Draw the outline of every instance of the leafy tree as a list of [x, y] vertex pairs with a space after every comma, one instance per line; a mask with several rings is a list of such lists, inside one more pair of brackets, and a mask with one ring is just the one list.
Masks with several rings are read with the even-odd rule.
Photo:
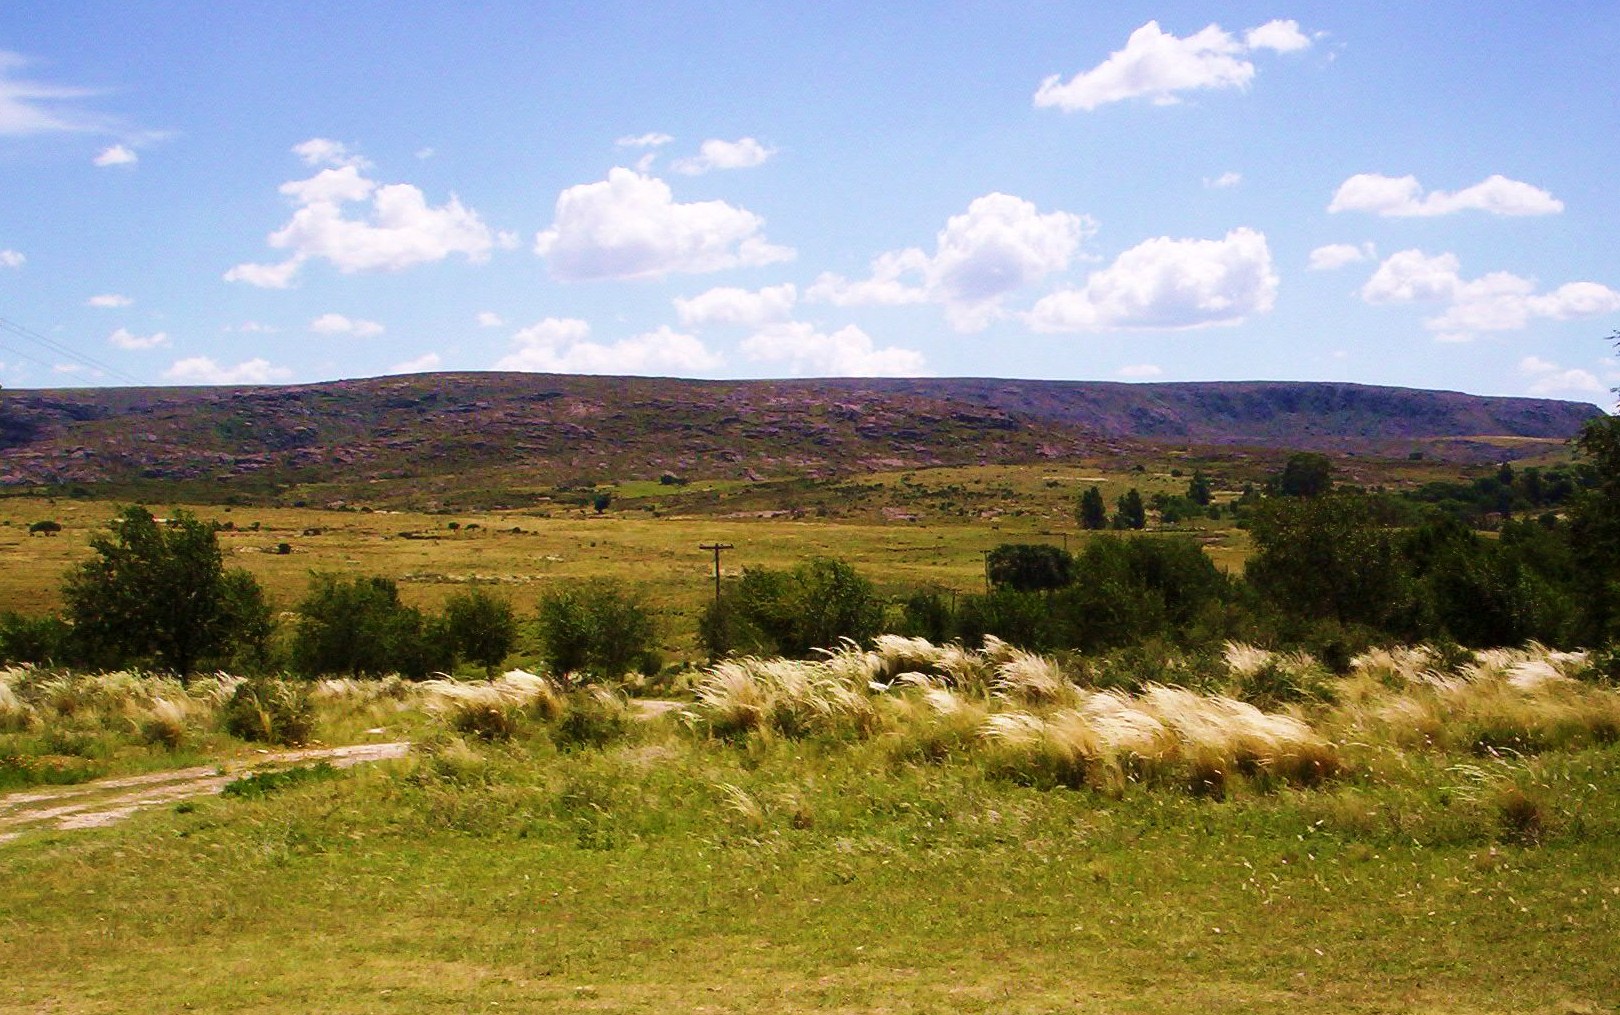
[[1379, 624], [1388, 616], [1401, 591], [1401, 574], [1390, 533], [1383, 526], [1371, 498], [1354, 494], [1333, 494], [1316, 497], [1272, 498], [1255, 508], [1250, 525], [1256, 551], [1245, 570], [1249, 583], [1285, 613], [1311, 618], [1329, 618], [1341, 623]]
[[475, 588], [448, 598], [444, 610], [444, 626], [453, 654], [459, 659], [479, 665], [491, 674], [517, 645], [518, 625], [515, 612], [509, 600], [480, 588]]
[[1122, 646], [1148, 638], [1167, 635], [1178, 641], [1189, 640], [1206, 614], [1217, 613], [1230, 596], [1231, 584], [1191, 537], [1107, 537], [1092, 539], [1075, 562], [1075, 583], [1055, 596], [1052, 607], [1057, 616], [1062, 644], [1090, 651]]
[[1117, 501], [1117, 510], [1112, 521], [1112, 528], [1123, 530], [1140, 530], [1146, 527], [1146, 512], [1143, 500], [1137, 489], [1133, 487]]
[[299, 622], [293, 645], [294, 664], [300, 672], [311, 675], [345, 673], [355, 676], [380, 676], [391, 672], [417, 679], [451, 666], [450, 641], [441, 625], [427, 619], [420, 610], [401, 603], [395, 581], [379, 576], [345, 578], [323, 572], [312, 576], [309, 591], [298, 607]]
[[[882, 629], [884, 605], [871, 584], [843, 560], [815, 556], [786, 571], [755, 567], [745, 568], [741, 579], [726, 591], [717, 607], [711, 607], [699, 633], [712, 654], [730, 651], [763, 652], [796, 657], [808, 656], [813, 649], [834, 646], [844, 637], [865, 642]], [[714, 637], [723, 631], [730, 640], [722, 647]]]
[[1299, 452], [1290, 456], [1275, 483], [1277, 492], [1283, 496], [1296, 497], [1315, 497], [1328, 493], [1332, 486], [1332, 463], [1326, 455], [1312, 452]]
[[1007, 586], [1022, 592], [1050, 590], [1063, 587], [1071, 582], [1073, 570], [1073, 558], [1065, 549], [1045, 544], [1009, 544], [998, 545], [987, 554], [987, 572], [990, 583], [995, 586]]
[[1570, 539], [1577, 567], [1577, 586], [1583, 606], [1578, 634], [1584, 644], [1595, 645], [1620, 639], [1620, 417], [1604, 415], [1590, 419], [1575, 442], [1579, 454], [1592, 475], [1593, 485], [1574, 496], [1570, 517]]
[[1213, 496], [1211, 481], [1202, 471], [1196, 470], [1189, 482], [1185, 498], [1198, 506], [1206, 507], [1211, 503]]
[[1097, 486], [1093, 485], [1082, 494], [1078, 504], [1076, 516], [1081, 528], [1088, 530], [1100, 530], [1107, 527], [1107, 519], [1106, 506], [1100, 490]]
[[656, 618], [641, 595], [610, 579], [592, 579], [557, 585], [541, 596], [537, 618], [542, 657], [551, 673], [562, 675], [571, 673], [599, 679], [616, 679], [634, 670], [656, 669]]
[[95, 536], [90, 543], [96, 556], [67, 572], [62, 594], [75, 641], [87, 660], [100, 665], [153, 665], [186, 678], [205, 662], [223, 662], [238, 654], [262, 656], [271, 628], [270, 613], [259, 584], [245, 570], [226, 570], [213, 526], [178, 508], [166, 523], [160, 523], [144, 508], [132, 505], [111, 521], [111, 531]]

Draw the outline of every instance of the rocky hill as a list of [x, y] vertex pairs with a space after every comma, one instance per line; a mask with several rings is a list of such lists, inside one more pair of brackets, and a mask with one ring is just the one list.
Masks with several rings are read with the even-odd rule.
[[403, 479], [497, 470], [551, 483], [573, 477], [824, 475], [946, 464], [1007, 463], [1105, 457], [1143, 451], [1143, 442], [1319, 449], [1405, 455], [1411, 449], [1485, 461], [1514, 454], [1513, 437], [1538, 451], [1573, 434], [1599, 409], [1586, 403], [1336, 384], [1271, 382], [1163, 384], [956, 379], [873, 379], [722, 381], [448, 372], [292, 386], [7, 391], [0, 398], [0, 484], [13, 486], [209, 480], [248, 485]]

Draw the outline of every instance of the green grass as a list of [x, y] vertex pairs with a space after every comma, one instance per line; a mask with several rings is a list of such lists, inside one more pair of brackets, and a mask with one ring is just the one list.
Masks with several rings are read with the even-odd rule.
[[[602, 701], [523, 707], [510, 742], [454, 735], [452, 713], [419, 724], [423, 748], [407, 760], [310, 777], [278, 777], [274, 793], [189, 802], [90, 833], [31, 832], [0, 847], [0, 1011], [546, 1011], [1415, 1012], [1601, 1012], [1620, 1001], [1620, 746], [1601, 722], [1540, 739], [1540, 754], [1480, 750], [1467, 734], [1480, 709], [1522, 726], [1615, 707], [1615, 691], [1566, 681], [1504, 699], [1510, 658], [1448, 690], [1392, 674], [1349, 677], [1298, 715], [1336, 738], [1345, 763], [1333, 779], [1296, 789], [1258, 771], [1233, 775], [1221, 800], [1153, 779], [1094, 789], [1035, 788], [972, 737], [941, 753], [911, 751], [917, 709], [881, 704], [879, 723], [827, 723], [795, 739], [766, 726], [723, 741], [680, 714], [605, 729], [600, 747], [575, 735], [567, 716]], [[323, 700], [349, 724], [378, 703], [353, 690]], [[1387, 709], [1401, 701], [1455, 703], [1456, 717]], [[982, 708], [1035, 707], [981, 697]], [[1403, 747], [1416, 729], [1445, 733]]]

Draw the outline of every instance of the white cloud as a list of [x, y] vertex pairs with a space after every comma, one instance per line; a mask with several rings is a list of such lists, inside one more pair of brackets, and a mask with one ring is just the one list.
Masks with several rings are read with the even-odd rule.
[[107, 342], [117, 348], [127, 350], [145, 350], [167, 346], [171, 343], [168, 337], [164, 332], [157, 332], [147, 336], [141, 336], [133, 334], [121, 326], [109, 335]]
[[1563, 210], [1564, 204], [1543, 189], [1499, 175], [1492, 175], [1482, 182], [1455, 192], [1435, 191], [1426, 194], [1415, 176], [1392, 177], [1375, 174], [1357, 174], [1347, 179], [1337, 190], [1327, 210], [1331, 213], [1350, 211], [1370, 212], [1385, 217], [1433, 217], [1468, 210], [1478, 210], [1501, 216], [1526, 216], [1556, 214]]
[[377, 322], [363, 319], [352, 319], [337, 313], [326, 313], [311, 321], [309, 329], [315, 333], [327, 335], [349, 335], [359, 338], [375, 337], [385, 332], [385, 326]]
[[26, 262], [26, 258], [21, 252], [11, 249], [0, 249], [0, 267], [15, 269], [22, 267]]
[[671, 166], [674, 171], [689, 175], [697, 175], [713, 170], [751, 168], [761, 165], [775, 153], [775, 149], [769, 149], [752, 137], [745, 137], [733, 142], [710, 138], [701, 143], [699, 155], [677, 160]]
[[95, 295], [86, 300], [86, 305], [95, 308], [124, 308], [133, 305], [133, 300], [127, 296], [109, 293]]
[[1204, 179], [1205, 186], [1214, 189], [1226, 189], [1238, 186], [1243, 180], [1242, 174], [1234, 171], [1228, 171], [1212, 179]]
[[256, 333], [268, 334], [276, 333], [280, 330], [274, 326], [254, 321], [249, 321], [235, 327], [227, 326], [222, 330], [229, 332], [234, 332], [251, 334]]
[[1265, 235], [1248, 228], [1237, 228], [1219, 240], [1154, 238], [1122, 253], [1110, 266], [1092, 273], [1083, 288], [1060, 290], [1041, 299], [1027, 316], [1033, 330], [1048, 332], [1128, 328], [1178, 329], [1235, 324], [1251, 316], [1270, 311], [1274, 304], [1278, 285]]
[[421, 356], [393, 365], [388, 372], [394, 374], [406, 374], [432, 372], [438, 369], [442, 362], [441, 357], [436, 353], [430, 352]]
[[712, 370], [722, 365], [722, 360], [694, 336], [676, 332], [666, 326], [610, 344], [589, 341], [590, 328], [586, 321], [575, 319], [547, 318], [514, 334], [513, 340], [516, 350], [495, 363], [495, 369], [531, 372], [605, 374], [686, 374]]
[[1595, 375], [1589, 371], [1577, 368], [1565, 369], [1558, 364], [1533, 356], [1528, 356], [1520, 361], [1519, 370], [1531, 380], [1527, 390], [1531, 395], [1548, 396], [1559, 394], [1595, 394], [1604, 392], [1605, 388]]
[[313, 138], [293, 146], [291, 151], [309, 166], [328, 166], [338, 168], [349, 167], [357, 169], [371, 168], [372, 163], [341, 142], [324, 138]]
[[759, 266], [792, 259], [794, 250], [768, 243], [762, 234], [764, 219], [753, 213], [718, 200], [678, 204], [666, 182], [622, 167], [611, 169], [606, 180], [567, 188], [558, 195], [553, 226], [536, 236], [535, 252], [546, 258], [551, 275], [562, 281], [653, 278], [673, 273], [705, 273], [729, 268]]
[[678, 318], [683, 325], [696, 327], [713, 324], [753, 327], [786, 320], [790, 317], [797, 299], [797, 288], [791, 282], [754, 291], [731, 287], [717, 287], [690, 298], [675, 298], [673, 303]]
[[498, 314], [491, 311], [482, 311], [477, 314], [475, 319], [478, 326], [487, 328], [492, 327], [502, 327], [505, 323], [504, 319]]
[[426, 160], [432, 158], [437, 154], [435, 148], [430, 146], [420, 148], [414, 152], [414, 157], [419, 160]]
[[834, 274], [822, 274], [806, 293], [807, 299], [843, 306], [868, 304], [885, 305], [933, 302], [944, 304], [951, 325], [961, 331], [977, 330], [1002, 313], [1003, 298], [1067, 267], [1084, 240], [1095, 232], [1095, 223], [1087, 217], [1060, 211], [1043, 214], [1031, 202], [1007, 194], [992, 193], [973, 200], [965, 213], [951, 217], [937, 235], [934, 255], [915, 248], [885, 253], [873, 261], [871, 278], [853, 283]]
[[1150, 21], [1132, 33], [1123, 49], [1111, 53], [1101, 64], [1062, 83], [1061, 74], [1044, 78], [1033, 99], [1037, 107], [1056, 107], [1066, 111], [1091, 110], [1108, 103], [1149, 95], [1155, 104], [1166, 105], [1180, 101], [1176, 93], [1201, 89], [1246, 88], [1255, 76], [1255, 66], [1243, 57], [1253, 50], [1265, 49], [1281, 53], [1306, 49], [1311, 43], [1294, 21], [1273, 21], [1248, 31], [1241, 41], [1214, 24], [1191, 36], [1180, 38], [1162, 31], [1157, 21]]
[[26, 58], [13, 52], [0, 51], [0, 136], [20, 136], [64, 132], [99, 132], [106, 129], [107, 122], [76, 109], [74, 101], [99, 94], [93, 89], [47, 84], [15, 77], [14, 73], [31, 62]]
[[1295, 52], [1308, 48], [1312, 40], [1301, 31], [1296, 20], [1274, 20], [1263, 25], [1248, 30], [1245, 34], [1245, 41], [1250, 49], [1269, 49], [1279, 53]]
[[[487, 261], [496, 238], [475, 211], [465, 208], [453, 194], [445, 205], [429, 206], [422, 191], [408, 184], [380, 185], [359, 173], [368, 163], [338, 142], [314, 138], [293, 148], [307, 163], [331, 165], [307, 179], [287, 182], [278, 189], [298, 206], [290, 222], [267, 238], [271, 247], [292, 252], [287, 260], [274, 264], [243, 263], [230, 269], [223, 278], [266, 288], [286, 288], [306, 261], [324, 258], [341, 272], [392, 271], [441, 260], [457, 252], [475, 264]], [[370, 199], [370, 220], [346, 218], [343, 205]]]
[[631, 148], [656, 148], [667, 144], [676, 139], [667, 133], [655, 132], [650, 132], [645, 134], [622, 136], [615, 142], [617, 146]]
[[1331, 244], [1318, 247], [1309, 252], [1308, 270], [1332, 270], [1377, 257], [1374, 245], [1369, 242], [1358, 246], [1347, 244]]
[[1142, 363], [1144, 364], [1133, 364], [1122, 367], [1116, 372], [1119, 376], [1129, 379], [1142, 379], [1162, 376], [1163, 370], [1157, 364]]
[[136, 164], [139, 160], [138, 154], [132, 149], [122, 144], [116, 144], [103, 150], [94, 157], [93, 164], [98, 167], [107, 167]]
[[219, 385], [266, 384], [291, 378], [291, 370], [273, 366], [264, 358], [256, 358], [244, 361], [233, 366], [221, 366], [205, 355], [178, 360], [164, 374], [164, 378], [183, 384]]
[[1538, 293], [1535, 281], [1505, 272], [1495, 272], [1467, 281], [1460, 276], [1460, 260], [1453, 254], [1427, 255], [1415, 248], [1394, 253], [1382, 263], [1361, 289], [1361, 298], [1369, 304], [1399, 304], [1415, 302], [1435, 302], [1447, 304], [1442, 313], [1424, 322], [1440, 341], [1469, 341], [1477, 332], [1521, 330], [1537, 319], [1561, 321], [1620, 312], [1620, 293], [1597, 283], [1582, 281], [1566, 283], [1548, 293]]
[[915, 376], [924, 372], [925, 360], [922, 354], [914, 350], [895, 347], [876, 348], [871, 338], [858, 327], [851, 325], [829, 334], [819, 332], [811, 325], [799, 321], [767, 325], [741, 343], [742, 352], [751, 360], [758, 362], [786, 363], [795, 375], [835, 376]]

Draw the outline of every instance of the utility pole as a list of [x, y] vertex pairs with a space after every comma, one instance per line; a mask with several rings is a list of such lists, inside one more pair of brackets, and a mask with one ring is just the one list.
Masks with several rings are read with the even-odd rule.
[[720, 556], [722, 551], [735, 548], [733, 544], [716, 542], [711, 544], [700, 544], [700, 549], [712, 551], [714, 563], [715, 602], [718, 609], [721, 596], [721, 565]]

